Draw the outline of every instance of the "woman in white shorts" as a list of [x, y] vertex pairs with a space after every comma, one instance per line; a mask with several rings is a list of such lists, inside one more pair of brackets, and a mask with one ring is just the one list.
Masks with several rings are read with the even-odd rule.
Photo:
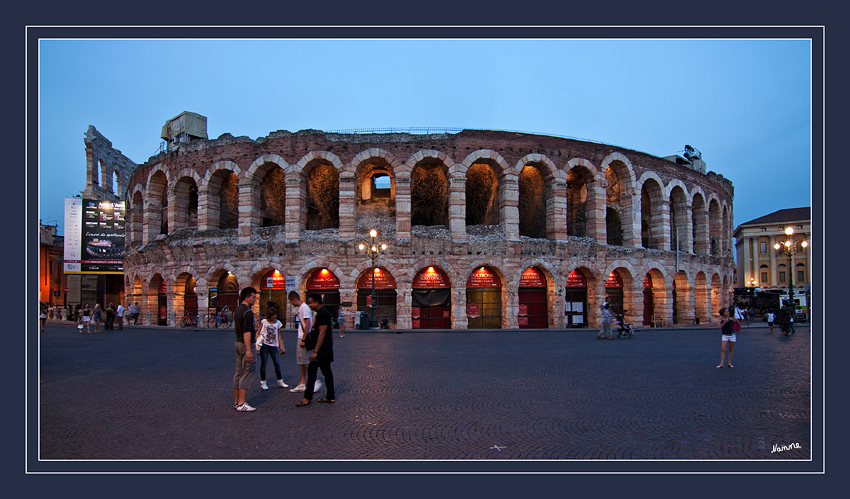
[[[90, 321], [91, 311], [88, 304], [85, 304], [84, 308], [81, 311], [81, 318], [80, 320], [81, 324], [85, 325], [86, 329], [89, 334], [91, 333], [90, 328]], [[80, 329], [79, 333], [82, 333], [82, 329]]]
[[722, 335], [720, 364], [715, 367], [719, 368], [723, 368], [725, 352], [728, 344], [729, 353], [728, 360], [728, 367], [733, 368], [735, 367], [731, 364], [733, 354], [734, 346], [736, 342], [736, 334], [733, 325], [737, 320], [730, 318], [729, 310], [726, 308], [721, 308], [719, 312], [721, 317], [718, 328], [722, 330]]

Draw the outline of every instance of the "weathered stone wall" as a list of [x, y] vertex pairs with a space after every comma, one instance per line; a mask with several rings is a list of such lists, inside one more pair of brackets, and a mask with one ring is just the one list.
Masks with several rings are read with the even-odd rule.
[[[565, 327], [564, 293], [569, 273], [577, 269], [587, 280], [588, 322], [596, 327], [608, 277], [614, 271], [624, 283], [626, 318], [634, 323], [643, 321], [644, 277], [652, 276], [653, 318], [668, 321], [673, 317], [673, 285], [676, 281], [676, 316], [679, 321], [708, 320], [728, 299], [733, 271], [729, 223], [709, 221], [709, 206], [731, 218], [733, 189], [729, 181], [711, 172], [705, 175], [663, 159], [612, 146], [546, 136], [484, 131], [423, 135], [398, 134], [344, 135], [308, 130], [295, 133], [280, 131], [256, 140], [226, 134], [214, 140], [183, 144], [176, 152], [160, 154], [136, 169], [129, 181], [126, 198], [141, 192], [146, 209], [139, 218], [137, 201], [130, 210], [128, 233], [152, 234], [129, 245], [125, 263], [126, 289], [136, 293], [140, 304], [153, 304], [159, 279], [165, 279], [171, 298], [184, 292], [187, 275], [195, 279], [200, 312], [205, 310], [210, 290], [229, 271], [241, 287], [259, 284], [271, 269], [295, 277], [302, 292], [312, 271], [326, 267], [339, 279], [341, 301], [356, 302], [356, 282], [372, 263], [356, 247], [373, 226], [390, 247], [376, 262], [396, 280], [398, 327], [411, 327], [411, 285], [416, 272], [433, 265], [450, 277], [452, 289], [451, 324], [457, 328], [467, 327], [465, 283], [473, 271], [485, 265], [499, 275], [503, 300], [502, 327], [518, 327], [519, 283], [523, 271], [534, 265], [546, 278], [549, 327]], [[164, 182], [169, 196], [189, 176], [198, 187], [198, 227], [170, 228], [170, 233], [159, 237], [153, 201]], [[389, 199], [364, 196], [364, 186], [376, 171], [386, 172], [393, 180]], [[652, 250], [641, 245], [641, 228], [645, 223], [653, 234]], [[685, 237], [678, 256], [672, 249], [674, 231]], [[720, 251], [714, 256], [709, 253], [709, 227]], [[179, 312], [181, 300], [169, 298], [169, 311]], [[167, 210], [188, 209], [188, 202], [170, 203]], [[610, 207], [618, 214], [619, 225], [606, 220]], [[613, 238], [622, 245], [609, 245], [608, 230], [622, 231]], [[236, 213], [235, 223], [218, 212]], [[675, 203], [675, 219], [670, 219], [671, 203]]]

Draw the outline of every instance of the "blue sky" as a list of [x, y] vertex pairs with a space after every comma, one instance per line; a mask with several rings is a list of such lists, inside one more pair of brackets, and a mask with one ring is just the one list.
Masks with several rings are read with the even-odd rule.
[[809, 40], [347, 40], [40, 40], [40, 98], [39, 217], [46, 223], [58, 223], [63, 234], [64, 200], [85, 188], [85, 153], [83, 136], [92, 124], [129, 158], [141, 165], [159, 149], [161, 125], [184, 110], [206, 115], [210, 139], [225, 133], [257, 139], [277, 130], [373, 128], [442, 127], [515, 130], [566, 136], [616, 145], [658, 156], [681, 154], [686, 143], [700, 149], [708, 168], [732, 180], [735, 187], [734, 226], [780, 209], [811, 205], [811, 49]]

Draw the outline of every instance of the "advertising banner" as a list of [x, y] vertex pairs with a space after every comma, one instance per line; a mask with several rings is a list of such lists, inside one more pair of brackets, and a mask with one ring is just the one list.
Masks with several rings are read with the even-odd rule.
[[498, 288], [501, 286], [499, 277], [491, 270], [485, 267], [481, 267], [473, 272], [468, 279], [467, 284], [467, 288]]
[[[396, 289], [397, 285], [392, 275], [387, 270], [379, 268], [374, 268], [375, 282], [375, 289]], [[358, 289], [372, 289], [372, 269], [370, 268], [362, 274], [358, 282]]]
[[65, 258], [64, 262], [66, 274], [123, 274], [123, 266], [125, 231], [125, 202], [120, 202], [66, 198], [66, 211]]
[[534, 267], [530, 267], [522, 273], [520, 280], [519, 287], [546, 287], [546, 280], [544, 274]]

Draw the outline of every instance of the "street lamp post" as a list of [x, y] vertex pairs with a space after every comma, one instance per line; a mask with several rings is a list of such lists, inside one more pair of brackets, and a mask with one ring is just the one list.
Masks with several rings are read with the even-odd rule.
[[370, 313], [369, 328], [378, 328], [378, 323], [376, 313], [375, 278], [375, 272], [376, 270], [375, 261], [380, 254], [387, 249], [387, 245], [384, 241], [377, 243], [375, 242], [379, 232], [375, 229], [370, 229], [369, 234], [370, 238], [370, 242], [360, 242], [357, 248], [371, 259], [372, 276], [372, 281]]
[[[783, 244], [778, 242], [773, 246], [777, 250], [782, 250], [789, 258], [790, 265], [789, 268], [789, 298], [790, 304], [793, 310], [792, 317], [796, 315], [796, 307], [794, 299], [794, 293], [793, 274], [795, 270], [794, 263], [794, 257], [796, 253], [793, 235], [794, 235], [794, 228], [789, 226], [784, 231], [788, 238]], [[800, 243], [803, 248], [807, 248], [808, 242], [804, 240]]]

